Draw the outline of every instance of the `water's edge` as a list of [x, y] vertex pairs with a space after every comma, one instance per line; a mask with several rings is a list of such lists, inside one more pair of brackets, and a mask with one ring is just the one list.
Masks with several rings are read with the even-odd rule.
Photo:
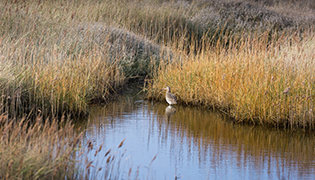
[[[314, 133], [301, 133], [259, 126], [233, 124], [218, 112], [212, 112], [203, 108], [175, 106], [171, 107], [164, 102], [154, 102], [146, 101], [133, 89], [127, 89], [124, 94], [115, 101], [104, 106], [90, 106], [91, 115], [86, 126], [85, 141], [92, 140], [96, 146], [103, 144], [104, 154], [94, 157], [95, 166], [102, 167], [107, 165], [99, 159], [110, 149], [114, 149], [125, 139], [122, 148], [116, 148], [118, 154], [124, 153], [120, 165], [119, 173], [121, 173], [120, 177], [138, 177], [142, 179], [172, 179], [176, 176], [185, 179], [308, 179], [314, 177], [315, 173], [314, 155], [315, 143]], [[100, 178], [105, 174], [99, 173]], [[133, 173], [128, 173], [131, 169]]]

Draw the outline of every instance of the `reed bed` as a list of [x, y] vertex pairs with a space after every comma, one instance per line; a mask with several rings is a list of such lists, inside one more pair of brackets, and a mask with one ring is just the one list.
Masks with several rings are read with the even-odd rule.
[[126, 77], [142, 76], [149, 73], [151, 61], [151, 56], [157, 59], [168, 54], [161, 47], [129, 31], [95, 20], [101, 8], [94, 10], [97, 6], [96, 2], [91, 1], [84, 5], [73, 2], [63, 4], [52, 2], [43, 3], [39, 1], [21, 2], [8, 2], [0, 2], [2, 8], [1, 12], [0, 65], [0, 88], [1, 96], [0, 113], [6, 113], [15, 118], [31, 113], [35, 118], [38, 114], [54, 116], [60, 116], [65, 113], [74, 116], [84, 116], [88, 114], [87, 105], [92, 102], [104, 102], [108, 101], [110, 94], [114, 92], [126, 82]]
[[[77, 178], [81, 175], [73, 160], [78, 153], [77, 149], [81, 134], [74, 132], [72, 123], [55, 120], [63, 114], [74, 116], [84, 116], [88, 114], [87, 105], [93, 102], [108, 101], [110, 94], [126, 83], [126, 79], [142, 76], [154, 76], [154, 83], [150, 92], [150, 98], [162, 98], [162, 93], [157, 90], [167, 85], [171, 86], [174, 93], [178, 96], [183, 104], [202, 105], [219, 108], [241, 122], [265, 123], [275, 125], [294, 126], [314, 128], [313, 95], [314, 88], [313, 63], [314, 35], [311, 33], [302, 35], [303, 41], [298, 40], [301, 36], [270, 35], [279, 31], [296, 30], [300, 32], [315, 23], [313, 3], [303, 6], [303, 12], [309, 12], [308, 17], [297, 13], [289, 15], [279, 7], [266, 7], [253, 2], [215, 1], [166, 1], [144, 0], [134, 1], [92, 0], [86, 1], [80, 0], [63, 2], [49, 1], [9, 1], [0, 1], [0, 114], [7, 113], [0, 116], [0, 160], [0, 178], [15, 179], [66, 179]], [[108, 168], [103, 169], [113, 174], [105, 174], [107, 178], [120, 178], [119, 163], [116, 169], [115, 155], [106, 155], [110, 166], [115, 166], [115, 170]], [[91, 161], [87, 161], [85, 174], [91, 178], [89, 169], [94, 168]], [[277, 40], [275, 44], [270, 45], [272, 38]], [[36, 118], [32, 122], [25, 115]], [[42, 120], [51, 115], [53, 120]], [[96, 176], [101, 169], [94, 169]], [[94, 147], [95, 152], [102, 150], [101, 145], [96, 151]], [[87, 148], [93, 149], [88, 142]], [[294, 12], [301, 12], [298, 7]]]
[[[102, 57], [90, 56], [79, 56], [75, 60], [59, 61], [57, 59], [47, 62], [38, 61], [33, 64], [27, 63], [21, 66], [11, 65], [10, 72], [2, 71], [7, 74], [2, 74], [1, 103], [1, 111], [6, 112], [15, 117], [20, 114], [32, 112], [36, 112], [48, 115], [57, 116], [64, 113], [81, 116], [85, 114], [88, 103], [97, 98], [103, 98], [104, 102], [111, 91], [123, 84], [124, 80], [123, 74], [115, 64], [103, 59]], [[1, 62], [1, 67], [9, 68], [11, 62], [6, 60]]]
[[227, 48], [221, 48], [220, 44], [215, 48], [205, 50], [196, 56], [194, 55], [183, 58], [180, 63], [176, 63], [166, 66], [161, 66], [157, 74], [154, 78], [154, 82], [148, 95], [149, 98], [163, 99], [164, 94], [160, 89], [168, 85], [172, 88], [172, 92], [178, 96], [182, 104], [193, 105], [202, 105], [217, 108], [224, 112], [233, 118], [238, 122], [246, 122], [288, 127], [298, 127], [314, 129], [314, 67], [314, 45], [315, 35], [311, 32], [301, 37], [295, 35], [289, 36], [283, 35], [279, 40], [269, 44], [268, 35], [249, 37], [241, 37], [244, 39], [235, 45], [231, 45]]
[[7, 115], [3, 114], [0, 117], [0, 139], [1, 137], [0, 146], [0, 179], [61, 179], [63, 178], [74, 179], [76, 174], [75, 161], [76, 153], [82, 140], [82, 134], [76, 133], [70, 121], [66, 122], [67, 121], [50, 120], [45, 121], [40, 117], [37, 118], [35, 123], [31, 123], [28, 118], [24, 118], [19, 122], [9, 120]]
[[280, 7], [271, 8], [257, 3], [247, 1], [240, 2], [228, 1], [160, 1], [150, 0], [128, 1], [123, 0], [115, 1], [111, 0], [99, 1], [95, 0], [58, 2], [53, 1], [43, 2], [35, 0], [27, 1], [0, 1], [0, 55], [0, 85], [1, 97], [0, 112], [8, 112], [10, 116], [14, 117], [32, 112], [35, 116], [40, 113], [44, 115], [60, 116], [63, 112], [79, 116], [87, 115], [86, 106], [94, 100], [105, 101], [109, 98], [110, 92], [114, 92], [129, 78], [151, 76], [155, 68], [161, 60], [177, 61], [177, 54], [176, 57], [170, 48], [182, 50], [186, 53], [190, 52], [199, 53], [201, 48], [207, 45], [212, 46], [223, 37], [239, 37], [242, 32], [250, 33], [255, 32], [259, 35], [265, 32], [271, 33], [284, 30], [303, 29], [314, 24], [315, 20], [312, 6], [299, 6], [293, 12], [308, 12], [308, 16], [287, 15]]

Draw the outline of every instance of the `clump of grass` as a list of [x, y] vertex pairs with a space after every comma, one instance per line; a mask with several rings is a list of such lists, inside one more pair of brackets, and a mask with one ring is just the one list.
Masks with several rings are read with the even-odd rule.
[[159, 90], [166, 85], [171, 87], [173, 92], [178, 96], [183, 104], [202, 105], [218, 108], [232, 117], [238, 122], [248, 122], [278, 126], [300, 127], [314, 129], [314, 79], [314, 54], [313, 50], [315, 37], [313, 33], [304, 36], [301, 42], [298, 36], [283, 36], [272, 44], [269, 43], [268, 36], [244, 37], [242, 41], [235, 46], [231, 45], [228, 49], [222, 49], [220, 44], [216, 48], [205, 50], [196, 56], [190, 56], [187, 61], [184, 57], [181, 62], [162, 67], [153, 80], [154, 83], [148, 97], [162, 99], [164, 94]]
[[0, 179], [56, 179], [73, 178], [76, 173], [74, 157], [76, 157], [77, 148], [78, 148], [82, 140], [82, 134], [76, 133], [71, 122], [61, 121], [62, 127], [60, 129], [60, 122], [56, 119], [44, 121], [40, 116], [36, 119], [35, 123], [31, 123], [29, 119], [24, 118], [19, 122], [13, 120], [9, 120], [7, 115], [2, 114], [0, 117], [0, 160], [1, 158], [0, 167]]

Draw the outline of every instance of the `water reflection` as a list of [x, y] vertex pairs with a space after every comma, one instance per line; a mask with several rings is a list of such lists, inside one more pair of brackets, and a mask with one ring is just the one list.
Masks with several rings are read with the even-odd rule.
[[[172, 179], [176, 176], [186, 179], [312, 179], [315, 174], [314, 154], [315, 146], [314, 134], [296, 133], [289, 131], [229, 123], [221, 114], [200, 109], [177, 106], [175, 107], [169, 106], [165, 103], [155, 103], [139, 100], [133, 95], [123, 98], [104, 107], [93, 107], [85, 138], [95, 140], [99, 144], [104, 143], [105, 148], [109, 149], [118, 145], [125, 138], [124, 146], [128, 159], [128, 168], [124, 169], [126, 177], [129, 166], [136, 168], [141, 165], [139, 179], [147, 179], [148, 175], [154, 179]], [[148, 171], [148, 166], [155, 154], [157, 157]]]
[[169, 106], [166, 107], [165, 112], [166, 120], [169, 121], [170, 121], [172, 115], [175, 114], [176, 110], [174, 107], [169, 105]]

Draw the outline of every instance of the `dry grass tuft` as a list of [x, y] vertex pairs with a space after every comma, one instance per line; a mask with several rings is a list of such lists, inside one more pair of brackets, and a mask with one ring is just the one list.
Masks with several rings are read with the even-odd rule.
[[[7, 115], [2, 114], [0, 117], [0, 160], [1, 158], [0, 167], [0, 179], [60, 179], [68, 177], [69, 179], [74, 178], [75, 173], [75, 165], [74, 158], [82, 140], [81, 138], [82, 134], [79, 134], [74, 131], [73, 126], [70, 122], [65, 122], [64, 119], [60, 122], [56, 120], [44, 120], [40, 117], [37, 118], [35, 123], [31, 123], [27, 118], [24, 118], [20, 121], [9, 120]], [[59, 124], [63, 124], [61, 129]]]

